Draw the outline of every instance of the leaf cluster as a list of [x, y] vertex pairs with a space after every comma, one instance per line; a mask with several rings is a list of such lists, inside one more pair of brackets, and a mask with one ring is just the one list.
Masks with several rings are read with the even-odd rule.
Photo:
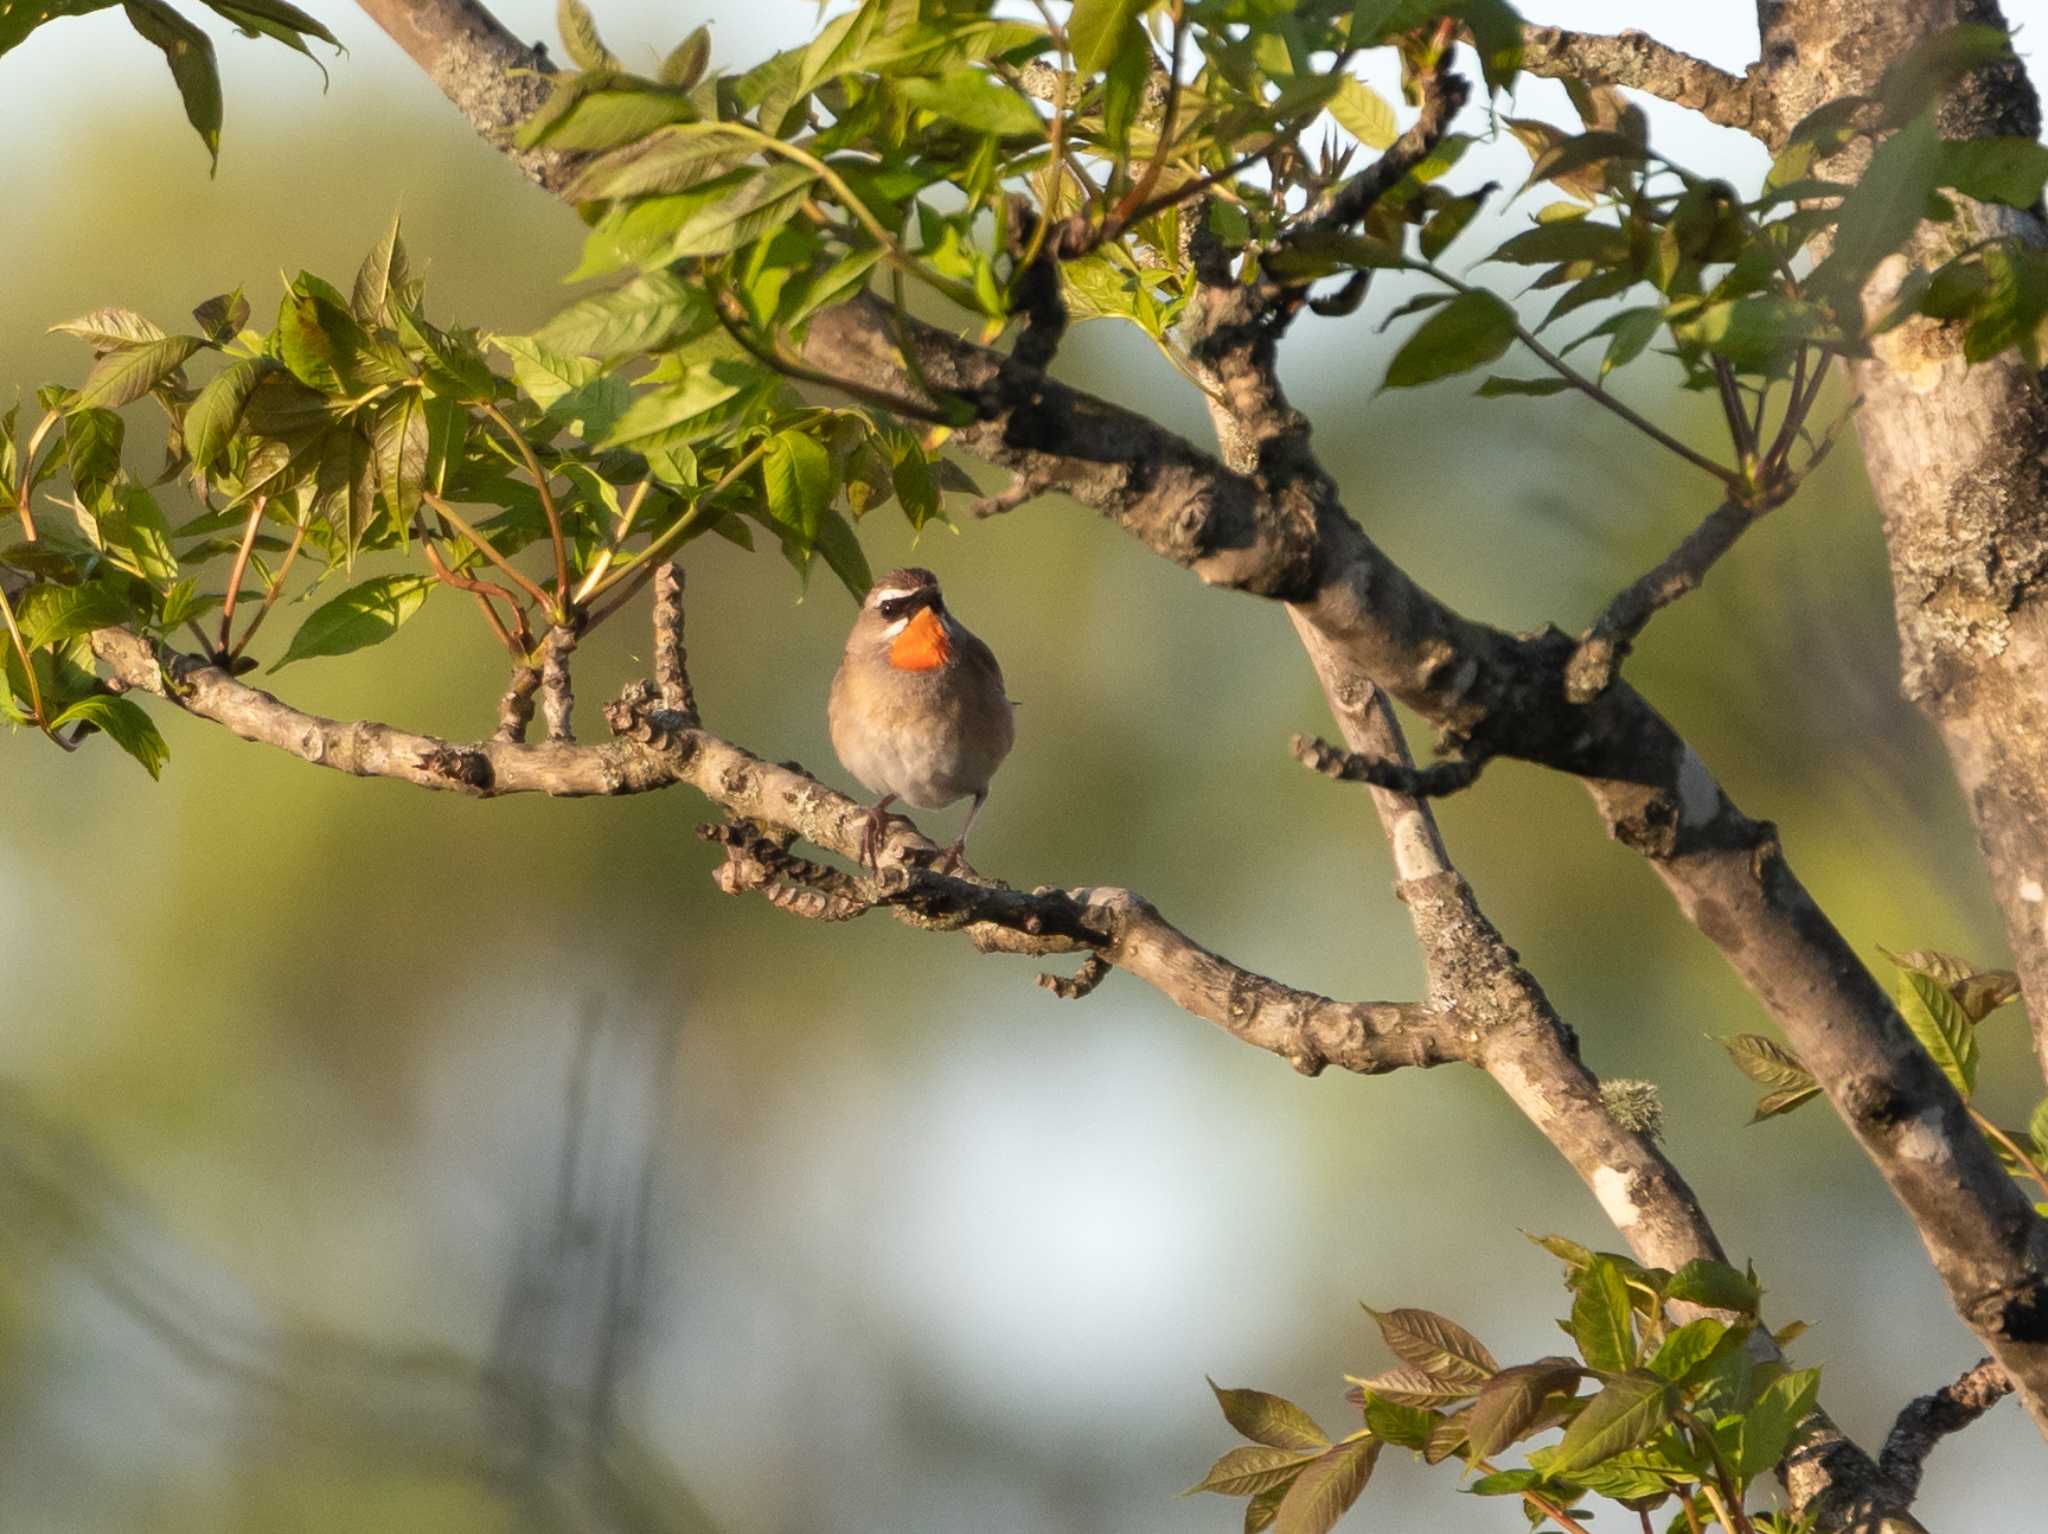
[[[1244, 1528], [1290, 1534], [1324, 1534], [1362, 1493], [1382, 1446], [1405, 1448], [1430, 1465], [1457, 1461], [1474, 1496], [1518, 1498], [1533, 1526], [1580, 1531], [1586, 1497], [1606, 1498], [1643, 1517], [1675, 1503], [1672, 1529], [1719, 1526], [1737, 1534], [1792, 1528], [1772, 1515], [1747, 1511], [1748, 1492], [1796, 1443], [1818, 1395], [1819, 1370], [1792, 1370], [1777, 1352], [1804, 1328], [1794, 1324], [1767, 1338], [1758, 1319], [1762, 1293], [1753, 1274], [1703, 1259], [1673, 1273], [1552, 1236], [1534, 1239], [1564, 1261], [1571, 1313], [1558, 1324], [1576, 1351], [1503, 1366], [1476, 1336], [1446, 1317], [1422, 1309], [1368, 1310], [1399, 1365], [1369, 1377], [1352, 1376], [1348, 1396], [1364, 1423], [1335, 1444], [1298, 1405], [1255, 1390], [1213, 1388], [1229, 1424], [1251, 1442], [1222, 1456], [1193, 1490], [1248, 1497]], [[1526, 1463], [1503, 1469], [1496, 1461], [1512, 1450]], [[1529, 1446], [1554, 1431], [1556, 1441]]]
[[[1914, 950], [1899, 954], [1885, 953], [1897, 970], [1893, 1001], [1915, 1040], [1952, 1085], [2003, 1164], [2014, 1177], [2032, 1183], [2043, 1196], [2035, 1207], [2048, 1215], [2048, 1098], [2037, 1105], [2026, 1128], [2001, 1127], [1975, 1107], [1981, 1053], [1976, 1028], [1991, 1014], [2021, 996], [2017, 973], [2004, 969], [1981, 970], [1959, 956], [1936, 950]], [[1821, 1083], [1790, 1049], [1766, 1036], [1744, 1033], [1718, 1039], [1743, 1074], [1768, 1089], [1755, 1108], [1752, 1123], [1790, 1112], [1820, 1095]]]

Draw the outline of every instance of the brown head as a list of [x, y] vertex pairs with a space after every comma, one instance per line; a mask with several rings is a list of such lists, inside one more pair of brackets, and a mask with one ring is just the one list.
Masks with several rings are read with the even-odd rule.
[[866, 652], [902, 671], [934, 671], [950, 662], [954, 648], [954, 626], [948, 617], [936, 575], [921, 567], [905, 567], [880, 578], [867, 594], [848, 641], [848, 652]]

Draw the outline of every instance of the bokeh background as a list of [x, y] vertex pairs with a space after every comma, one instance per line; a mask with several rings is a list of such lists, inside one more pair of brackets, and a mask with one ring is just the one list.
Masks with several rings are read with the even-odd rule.
[[[1503, 1356], [1551, 1350], [1557, 1269], [1518, 1229], [1614, 1244], [1591, 1199], [1481, 1075], [1462, 1070], [1306, 1081], [1117, 976], [1083, 1004], [1055, 1002], [1023, 966], [885, 922], [821, 928], [715, 895], [686, 791], [614, 802], [473, 802], [339, 777], [165, 714], [173, 761], [161, 785], [104, 746], [67, 757], [26, 734], [0, 739], [0, 933], [0, 1528], [14, 1531], [571, 1529], [1193, 1531], [1235, 1528], [1238, 1504], [1174, 1498], [1230, 1440], [1202, 1379], [1265, 1386], [1341, 1423], [1343, 1377], [1387, 1362], [1357, 1302], [1426, 1304], [1465, 1320]], [[863, 529], [873, 564], [930, 563], [1023, 699], [1019, 747], [977, 832], [977, 863], [1018, 883], [1127, 882], [1202, 939], [1257, 969], [1342, 996], [1413, 997], [1421, 972], [1366, 801], [1292, 765], [1286, 736], [1328, 726], [1289, 627], [1261, 603], [1209, 592], [1072, 505], [1049, 503], [912, 542], [890, 512]], [[0, 62], [10, 251], [0, 321], [6, 388], [78, 378], [88, 359], [47, 325], [108, 302], [174, 322], [204, 296], [244, 282], [260, 310], [301, 266], [343, 281], [398, 207], [435, 316], [516, 332], [561, 303], [580, 227], [478, 142], [399, 52], [348, 6], [320, 7], [351, 50], [330, 71], [216, 28], [229, 105], [220, 174], [211, 180], [158, 58], [111, 13], [57, 24]], [[1883, 1185], [1824, 1109], [1745, 1128], [1752, 1091], [1706, 1035], [1767, 1026], [1756, 1007], [1569, 782], [1506, 763], [1442, 810], [1453, 851], [1603, 1072], [1655, 1078], [1669, 1106], [1668, 1141], [1738, 1259], [1753, 1258], [1843, 1425], [1874, 1444], [1898, 1407], [1977, 1358]], [[1652, 632], [1632, 668], [1750, 811], [1777, 819], [1796, 865], [1860, 951], [1937, 945], [1998, 962], [2002, 945], [1963, 810], [1926, 726], [1899, 702], [1878, 523], [1852, 447]], [[1705, 485], [1578, 400], [1475, 402], [1468, 382], [1377, 398], [1391, 286], [1358, 318], [1300, 325], [1287, 373], [1358, 516], [1424, 583], [1495, 622], [1574, 626], [1708, 508]], [[784, 564], [709, 540], [690, 546], [690, 659], [716, 728], [837, 780], [822, 705], [851, 605], [825, 575], [802, 602]], [[382, 651], [294, 668], [279, 683], [300, 706], [462, 736], [488, 732], [503, 664], [465, 606], [437, 602]], [[2040, 1527], [2048, 1454], [2009, 1405], [1933, 1456], [1923, 1507], [1935, 1527], [2013, 1532]], [[1084, 326], [1062, 360], [1068, 376], [1202, 431], [1196, 400], [1133, 331]], [[1471, 1500], [1403, 1455], [1386, 1458], [1357, 1526], [1515, 1530], [1515, 1507]], [[1667, 40], [1739, 70], [1754, 47], [1747, 6], [1694, 6], [1656, 18]], [[2037, 1096], [2016, 1009], [1985, 1025], [1985, 1097], [2010, 1122]], [[720, 57], [748, 60], [814, 25], [811, 8], [781, 0], [711, 16]], [[615, 50], [651, 60], [706, 13], [611, 0], [596, 9]], [[1749, 141], [1653, 107], [1667, 152], [1740, 179], [1762, 170]], [[584, 711], [646, 665], [623, 621], [580, 658]], [[1704, 441], [1710, 426], [1647, 364], [1630, 385], [1657, 418]], [[1637, 7], [1557, 0], [1542, 20], [1614, 31]], [[525, 0], [498, 9], [523, 36], [553, 38], [552, 6]], [[1524, 174], [1513, 146], [1466, 160], [1461, 182]], [[2009, 4], [2025, 54], [2048, 3]], [[1527, 82], [1523, 110], [1561, 112], [1561, 92]]]

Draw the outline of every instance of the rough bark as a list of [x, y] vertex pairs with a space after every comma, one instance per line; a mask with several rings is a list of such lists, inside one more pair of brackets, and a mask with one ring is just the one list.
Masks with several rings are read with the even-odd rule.
[[[2014, 355], [1970, 365], [1954, 329], [1918, 320], [1879, 340], [1876, 357], [1851, 369], [1863, 405], [1856, 420], [1869, 478], [1883, 512], [1900, 638], [1903, 691], [1935, 721], [1971, 809], [2032, 1018], [2037, 1057], [2048, 1078], [2048, 695], [2041, 682], [2048, 673], [2048, 399], [2041, 377]], [[1962, 21], [2005, 26], [1998, 6], [1985, 0], [1929, 0], [1908, 6], [1864, 0], [1790, 0], [1759, 7], [1779, 133], [1813, 106], [1841, 94], [1869, 90], [1892, 59], [1931, 32]], [[2017, 64], [1981, 70], [1950, 97], [1939, 118], [1944, 136], [2038, 135], [2041, 115], [2033, 88]], [[1989, 233], [2011, 233], [2038, 245], [2048, 234], [2034, 213], [1965, 204], [1965, 236], [1926, 230], [1929, 252]], [[1901, 262], [1874, 287], [1895, 286]]]
[[1687, 108], [1720, 125], [1749, 129], [1760, 113], [1755, 73], [1738, 77], [1664, 44], [1644, 32], [1631, 30], [1615, 35], [1582, 34], [1551, 26], [1534, 25], [1524, 28], [1523, 68], [1538, 76], [1578, 78], [1588, 83], [1627, 86]]

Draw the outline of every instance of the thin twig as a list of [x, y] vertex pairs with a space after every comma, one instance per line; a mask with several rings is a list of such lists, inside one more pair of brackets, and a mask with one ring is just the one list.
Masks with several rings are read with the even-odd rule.
[[1422, 799], [1448, 796], [1469, 787], [1484, 769], [1487, 757], [1457, 758], [1421, 767], [1397, 760], [1374, 757], [1337, 748], [1320, 737], [1293, 736], [1289, 747], [1296, 760], [1311, 770], [1337, 781], [1356, 782]]
[[622, 510], [611, 539], [580, 582], [572, 600], [580, 607], [609, 568], [629, 537], [633, 523], [651, 488], [653, 480], [650, 474], [642, 478]]
[[569, 570], [563, 526], [550, 485], [550, 477], [543, 469], [531, 445], [525, 437], [493, 403], [485, 401], [478, 406], [482, 413], [508, 435], [525, 462], [534, 481], [543, 513], [549, 526], [556, 571], [557, 597], [555, 603], [542, 602], [559, 620], [565, 613], [570, 591]]
[[1992, 1359], [1986, 1357], [1951, 1383], [1931, 1394], [1914, 1399], [1900, 1412], [1880, 1454], [1879, 1467], [1883, 1475], [1899, 1487], [1909, 1502], [1918, 1492], [1926, 1459], [1940, 1439], [1965, 1429], [2014, 1390], [2012, 1380]]
[[2043, 1192], [2044, 1198], [2048, 1198], [2048, 1179], [2032, 1158], [2024, 1152], [2008, 1133], [1972, 1105], [1966, 1105], [1972, 1118], [1986, 1135], [2008, 1152]]

